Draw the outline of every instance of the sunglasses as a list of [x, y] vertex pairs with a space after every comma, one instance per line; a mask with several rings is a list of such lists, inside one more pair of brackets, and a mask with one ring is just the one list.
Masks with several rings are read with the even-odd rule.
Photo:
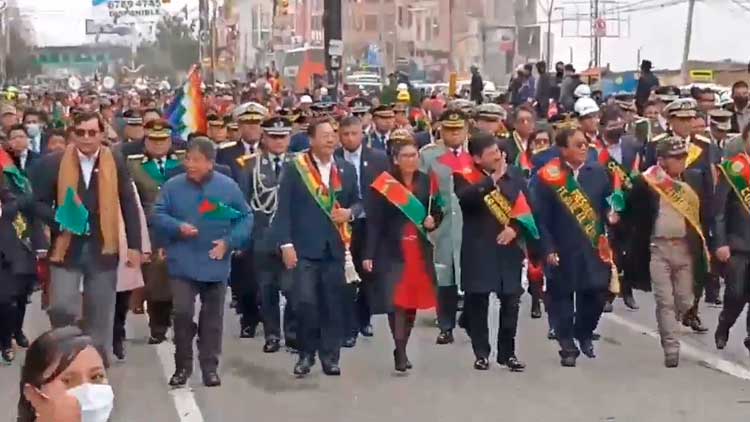
[[96, 129], [87, 129], [89, 130], [76, 128], [73, 132], [79, 137], [83, 137], [87, 136], [90, 137], [94, 137], [98, 135], [100, 130]]

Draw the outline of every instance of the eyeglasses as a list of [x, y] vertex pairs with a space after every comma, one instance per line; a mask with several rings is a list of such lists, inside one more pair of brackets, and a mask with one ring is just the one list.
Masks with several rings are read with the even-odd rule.
[[79, 137], [94, 137], [98, 135], [99, 133], [98, 129], [83, 129], [75, 128], [74, 133]]

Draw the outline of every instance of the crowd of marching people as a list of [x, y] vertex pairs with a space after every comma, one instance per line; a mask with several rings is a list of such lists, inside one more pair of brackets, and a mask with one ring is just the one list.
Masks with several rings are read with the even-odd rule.
[[[523, 292], [530, 294], [530, 318], [548, 317], [548, 339], [558, 341], [561, 366], [574, 367], [580, 354], [595, 359], [598, 321], [620, 298], [631, 310], [639, 307], [632, 290], [653, 291], [665, 367], [679, 366], [681, 324], [700, 334], [707, 332], [700, 315], [700, 301], [723, 307], [714, 336], [717, 349], [725, 348], [732, 328], [748, 301], [750, 237], [750, 136], [747, 82], [734, 83], [731, 101], [720, 101], [712, 91], [660, 86], [645, 61], [637, 93], [598, 98], [576, 78], [574, 68], [559, 63], [555, 75], [547, 75], [545, 63], [537, 64], [536, 83], [531, 68], [521, 68], [508, 94], [491, 100], [470, 92], [472, 100], [428, 92], [421, 98], [406, 85], [397, 87], [393, 104], [354, 89], [331, 96], [325, 87], [297, 95], [274, 83], [201, 88], [177, 93], [97, 90], [11, 97], [0, 108], [2, 131], [0, 157], [0, 350], [4, 364], [13, 363], [17, 349], [31, 346], [24, 332], [25, 309], [38, 288], [53, 330], [40, 337], [26, 353], [18, 420], [44, 416], [56, 376], [79, 365], [93, 365], [95, 375], [76, 397], [94, 397], [112, 406], [104, 370], [111, 358], [125, 360], [127, 314], [147, 314], [152, 346], [171, 340], [175, 348], [172, 387], [184, 387], [194, 372], [194, 338], [204, 385], [220, 386], [219, 366], [226, 309], [233, 308], [240, 317], [240, 338], [255, 338], [262, 326], [263, 353], [289, 351], [298, 355], [291, 372], [304, 378], [319, 361], [325, 375], [341, 376], [340, 349], [356, 347], [358, 336], [373, 337], [372, 315], [386, 315], [392, 337], [394, 370], [408, 373], [413, 367], [407, 349], [418, 311], [436, 308], [436, 344], [451, 344], [458, 326], [470, 336], [476, 370], [488, 370], [494, 341], [497, 364], [517, 373], [526, 369], [515, 341]], [[498, 338], [489, 340], [488, 310], [498, 308]], [[54, 362], [52, 347], [62, 350], [63, 361]], [[491, 292], [499, 298], [499, 308], [489, 307]], [[750, 332], [741, 339], [750, 351]], [[196, 317], [196, 296], [202, 303]]]

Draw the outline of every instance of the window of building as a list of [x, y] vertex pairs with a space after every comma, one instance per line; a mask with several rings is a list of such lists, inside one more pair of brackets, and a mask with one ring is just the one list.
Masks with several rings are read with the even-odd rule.
[[387, 32], [391, 32], [395, 30], [396, 16], [393, 14], [389, 14], [385, 16], [384, 21], [384, 31]]
[[367, 31], [377, 31], [378, 29], [378, 16], [376, 15], [365, 15], [364, 18], [364, 30]]
[[403, 7], [398, 6], [398, 26], [400, 27], [404, 27], [404, 11]]
[[435, 17], [433, 17], [432, 20], [433, 38], [437, 39], [440, 35], [440, 29], [438, 21], [439, 20]]

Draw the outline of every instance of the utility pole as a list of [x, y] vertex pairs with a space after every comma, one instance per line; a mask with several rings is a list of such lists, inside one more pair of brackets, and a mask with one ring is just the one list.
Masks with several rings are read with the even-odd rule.
[[681, 76], [683, 80], [683, 83], [687, 83], [688, 79], [688, 64], [692, 32], [693, 21], [695, 4], [697, 2], [694, 0], [689, 0], [688, 9], [688, 15], [686, 24], [685, 39], [684, 43], [681, 70]]
[[453, 18], [454, 0], [448, 0], [448, 5], [449, 29], [449, 71], [454, 72], [456, 68], [454, 60], [454, 37], [454, 25]]

